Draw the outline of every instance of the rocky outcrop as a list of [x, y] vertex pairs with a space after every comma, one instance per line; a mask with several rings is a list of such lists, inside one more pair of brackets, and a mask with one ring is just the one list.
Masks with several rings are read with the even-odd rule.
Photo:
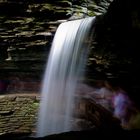
[[33, 133], [35, 130], [37, 114], [39, 103], [39, 96], [35, 95], [8, 95], [6, 96], [0, 96], [0, 135], [8, 133], [22, 133], [20, 132], [27, 133]]
[[[139, 18], [139, 9], [137, 0], [131, 1], [133, 0], [123, 1], [119, 0], [115, 0], [110, 4], [111, 0], [70, 0], [56, 1], [46, 0], [37, 1], [39, 0], [25, 1], [19, 2], [12, 0], [0, 1], [1, 14], [0, 12], [0, 68], [1, 66], [0, 73], [1, 87], [4, 88], [0, 90], [3, 92], [9, 79], [18, 79], [24, 83], [27, 81], [35, 81], [36, 79], [40, 82], [42, 76], [53, 37], [58, 25], [62, 22], [88, 16], [97, 16], [97, 20], [95, 33], [95, 37], [91, 49], [87, 66], [87, 79], [90, 83], [94, 82], [94, 79], [114, 79], [129, 92], [134, 94], [136, 100], [140, 100], [137, 98], [137, 94], [139, 91], [139, 81], [140, 77], [139, 70], [139, 53], [138, 49], [139, 43], [139, 39], [138, 34], [140, 33]], [[109, 9], [107, 11], [108, 5]]]
[[18, 79], [22, 82], [25, 83], [29, 81], [37, 81], [37, 82], [41, 80], [43, 75], [46, 62], [51, 45], [53, 37], [58, 26], [61, 23], [68, 20], [73, 20], [78, 18], [82, 18], [88, 16], [92, 16], [99, 15], [105, 12], [111, 0], [94, 1], [94, 0], [53, 0], [25, 0], [21, 1], [11, 0], [4, 0], [0, 2], [0, 10], [1, 8], [0, 17], [0, 68], [1, 66], [0, 73], [1, 88], [0, 91], [6, 91], [2, 86], [12, 82], [11, 79]]
[[[30, 134], [34, 136], [36, 132], [36, 128], [37, 120], [38, 116], [37, 115], [39, 106], [40, 96], [39, 94], [13, 94], [9, 95], [6, 95], [0, 96], [0, 135], [2, 135], [10, 133], [16, 134], [17, 133]], [[85, 130], [93, 128], [103, 128], [103, 127], [111, 129], [112, 128], [119, 128], [120, 126], [120, 122], [116, 119], [112, 117], [112, 113], [110, 112], [92, 99], [83, 97], [79, 100], [80, 96], [75, 96], [76, 102], [74, 108], [74, 117], [72, 121], [73, 129], [74, 131]]]
[[[0, 20], [1, 24], [0, 25], [1, 45], [0, 50], [1, 48], [1, 55], [0, 60], [5, 60], [3, 59], [10, 60], [21, 60], [38, 59], [44, 59], [43, 53], [44, 55], [46, 54], [45, 50], [49, 51], [48, 50], [57, 27], [62, 21], [58, 21], [63, 19], [67, 20], [72, 19], [82, 18], [86, 16], [94, 16], [100, 14], [101, 14], [106, 11], [106, 9], [109, 4], [105, 0], [104, 2], [106, 5], [106, 7], [100, 7], [102, 6], [99, 2], [98, 5], [93, 1], [91, 0], [79, 0], [81, 1], [76, 0], [72, 1], [73, 0], [64, 0], [56, 1], [46, 0], [48, 1], [42, 0], [41, 1], [35, 0], [29, 1], [25, 0], [21, 2], [18, 2], [14, 0], [8, 0], [0, 2], [1, 13], [0, 14]], [[38, 54], [37, 56], [36, 52], [40, 53]], [[41, 55], [40, 57], [39, 54]]]

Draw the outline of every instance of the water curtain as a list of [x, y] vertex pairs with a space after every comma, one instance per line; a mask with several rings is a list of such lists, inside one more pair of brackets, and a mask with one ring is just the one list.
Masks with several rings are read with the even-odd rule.
[[87, 59], [88, 52], [91, 38], [91, 34], [93, 33], [93, 28], [95, 17], [90, 17], [88, 18], [75, 20], [62, 23], [59, 26], [54, 37], [46, 69], [44, 76], [41, 93], [41, 97], [39, 113], [38, 117], [37, 130], [37, 137], [42, 137], [48, 135], [55, 134], [59, 133], [73, 130], [71, 122], [73, 118], [73, 109], [75, 100], [74, 99], [76, 87], [77, 83], [82, 79], [84, 74], [83, 70], [85, 66]]

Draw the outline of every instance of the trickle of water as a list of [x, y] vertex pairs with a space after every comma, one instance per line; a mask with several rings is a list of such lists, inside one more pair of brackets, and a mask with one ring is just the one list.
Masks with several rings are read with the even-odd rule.
[[60, 24], [55, 34], [49, 57], [49, 58], [46, 69], [42, 86], [41, 95], [40, 107], [39, 112], [37, 126], [37, 137], [42, 137], [48, 135], [64, 132], [73, 130], [70, 121], [71, 123], [73, 113], [74, 97], [76, 86], [78, 82], [81, 78], [83, 74], [82, 70], [84, 69], [88, 52], [88, 47], [90, 43], [90, 34], [94, 32], [90, 30], [93, 29], [93, 24], [95, 20], [95, 17], [90, 17], [88, 18], [78, 20], [65, 22]]

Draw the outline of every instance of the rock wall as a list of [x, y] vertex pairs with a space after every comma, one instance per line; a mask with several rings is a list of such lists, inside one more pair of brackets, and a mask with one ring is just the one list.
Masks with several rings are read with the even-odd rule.
[[[34, 135], [36, 131], [37, 115], [38, 110], [39, 106], [40, 96], [37, 94], [14, 94], [8, 95], [1, 95], [0, 98], [0, 135], [2, 135], [8, 133], [12, 133], [27, 134]], [[111, 113], [100, 105], [95, 102], [95, 101], [88, 98], [82, 97], [79, 101], [79, 97], [77, 98], [76, 96], [76, 102], [74, 110], [74, 115], [75, 119], [73, 123], [74, 128], [79, 129], [77, 130], [84, 129], [88, 129], [93, 127], [97, 127], [97, 128], [102, 127], [106, 127], [108, 128], [113, 127], [117, 124], [118, 125], [120, 124], [113, 118]]]
[[38, 108], [39, 104], [39, 97], [36, 95], [11, 95], [3, 96], [5, 95], [1, 96], [0, 97], [0, 135], [7, 133], [33, 133], [35, 130], [36, 121]]
[[[111, 1], [112, 0], [52, 0], [25, 0], [21, 1], [11, 0], [4, 0], [0, 2], [0, 10], [1, 8], [0, 17], [0, 68], [1, 66], [0, 73], [0, 79], [2, 84], [5, 84], [5, 81], [11, 83], [11, 79], [15, 78], [20, 80], [19, 81], [28, 83], [28, 81], [32, 81], [40, 82], [42, 78], [44, 71], [48, 55], [51, 45], [53, 37], [58, 26], [61, 23], [68, 20], [72, 20], [89, 16], [93, 16], [100, 15], [106, 12], [107, 8]], [[5, 89], [1, 87], [0, 91], [5, 92]], [[24, 91], [27, 91], [26, 87]]]

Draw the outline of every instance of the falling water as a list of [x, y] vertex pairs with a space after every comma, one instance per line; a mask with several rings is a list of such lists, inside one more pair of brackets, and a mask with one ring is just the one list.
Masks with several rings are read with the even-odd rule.
[[83, 72], [82, 71], [85, 65], [86, 59], [88, 52], [88, 47], [90, 38], [89, 36], [91, 32], [92, 27], [95, 20], [95, 17], [91, 17], [87, 18], [78, 20], [65, 22], [60, 24], [55, 35], [52, 46], [45, 74], [42, 88], [42, 92], [38, 119], [37, 130], [37, 137], [42, 137], [47, 135], [59, 133], [68, 131], [72, 130], [71, 121], [73, 112], [74, 98], [75, 91], [77, 83], [82, 76]]

